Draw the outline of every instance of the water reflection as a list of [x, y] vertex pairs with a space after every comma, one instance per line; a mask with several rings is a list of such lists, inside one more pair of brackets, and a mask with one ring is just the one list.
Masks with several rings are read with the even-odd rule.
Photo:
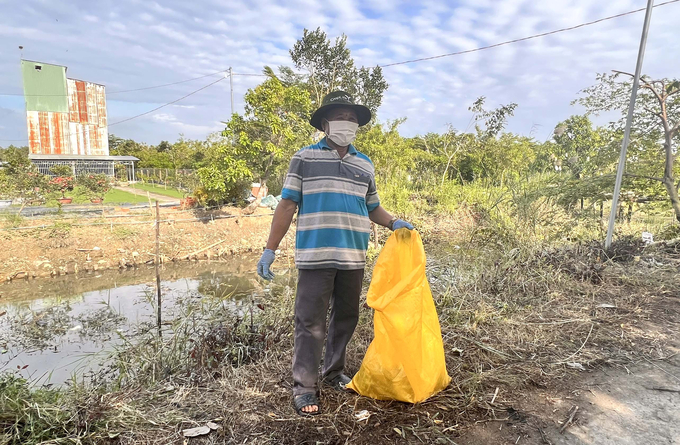
[[[121, 272], [115, 271], [59, 277], [51, 280], [36, 280], [0, 285], [0, 313], [7, 311], [0, 319], [0, 372], [13, 371], [35, 382], [61, 384], [75, 375], [82, 376], [99, 368], [102, 360], [113, 347], [122, 343], [122, 336], [133, 335], [136, 328], [155, 319], [154, 269], [148, 267]], [[166, 319], [171, 319], [175, 314], [178, 303], [187, 298], [210, 298], [227, 299], [237, 312], [241, 301], [249, 302], [251, 297], [265, 294], [268, 290], [254, 272], [256, 259], [246, 257], [218, 263], [184, 263], [165, 266], [161, 272], [163, 296], [162, 311]]]

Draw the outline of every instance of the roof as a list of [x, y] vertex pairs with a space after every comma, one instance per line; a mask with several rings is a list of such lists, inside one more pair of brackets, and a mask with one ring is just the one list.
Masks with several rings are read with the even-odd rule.
[[87, 160], [96, 161], [139, 161], [139, 159], [133, 156], [122, 156], [100, 155], [75, 155], [65, 154], [57, 155], [35, 154], [29, 154], [29, 159], [34, 160], [48, 160], [61, 161], [70, 160], [89, 161]]
[[75, 78], [69, 77], [67, 77], [67, 79], [83, 82], [96, 85], [99, 86], [106, 87], [106, 85], [90, 81], [83, 80]]
[[37, 61], [33, 60], [25, 59], [21, 59], [21, 61], [26, 62], [28, 62], [43, 65], [49, 65], [58, 67], [67, 68], [65, 65], [61, 65], [50, 63]]

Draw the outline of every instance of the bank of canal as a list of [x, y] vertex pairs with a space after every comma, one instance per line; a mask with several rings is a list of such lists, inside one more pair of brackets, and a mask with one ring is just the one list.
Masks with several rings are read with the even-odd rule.
[[[88, 379], [105, 369], [107, 359], [113, 349], [136, 336], [141, 330], [148, 329], [155, 323], [156, 312], [153, 266], [131, 270], [98, 272], [64, 276], [49, 280], [17, 281], [0, 285], [0, 323], [0, 372], [14, 372], [38, 384], [61, 384], [73, 378]], [[180, 316], [188, 300], [207, 299], [212, 304], [222, 304], [237, 312], [247, 312], [257, 299], [262, 299], [272, 290], [255, 275], [256, 256], [245, 256], [226, 262], [196, 262], [164, 265], [161, 273], [163, 297], [162, 311], [165, 321]], [[279, 280], [286, 280], [295, 270], [283, 262]]]

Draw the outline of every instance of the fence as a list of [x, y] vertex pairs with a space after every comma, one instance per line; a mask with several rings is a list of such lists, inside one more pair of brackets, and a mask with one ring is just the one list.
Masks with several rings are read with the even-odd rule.
[[55, 176], [50, 169], [56, 166], [65, 165], [70, 167], [75, 177], [85, 173], [104, 174], [111, 177], [115, 176], [118, 180], [131, 181], [135, 181], [135, 176], [134, 161], [91, 160], [80, 159], [78, 160], [31, 160], [41, 174], [51, 176]]
[[193, 190], [198, 187], [199, 181], [195, 170], [191, 169], [177, 169], [155, 168], [138, 168], [136, 171], [136, 177], [137, 181], [166, 187], [172, 187], [184, 190]]

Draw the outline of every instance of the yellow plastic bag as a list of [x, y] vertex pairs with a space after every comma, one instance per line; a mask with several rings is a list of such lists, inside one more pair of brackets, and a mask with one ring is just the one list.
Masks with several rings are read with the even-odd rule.
[[426, 260], [421, 238], [417, 232], [401, 229], [391, 235], [377, 260], [367, 298], [368, 305], [374, 309], [374, 338], [367, 351], [359, 371], [348, 386], [359, 394], [381, 400], [396, 400], [413, 403], [421, 402], [447, 387], [451, 379], [447, 374], [440, 325], [425, 272]]

